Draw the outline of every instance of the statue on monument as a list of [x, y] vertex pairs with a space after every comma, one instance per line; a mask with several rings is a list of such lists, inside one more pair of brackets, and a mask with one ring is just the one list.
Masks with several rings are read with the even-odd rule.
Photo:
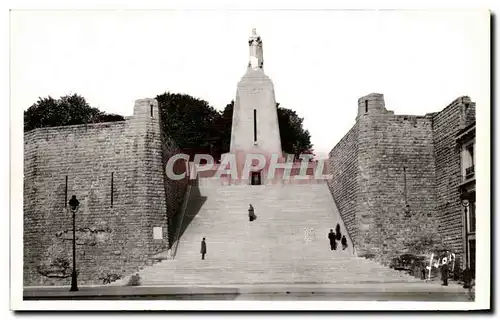
[[262, 68], [263, 66], [263, 58], [262, 41], [260, 37], [256, 32], [255, 28], [252, 29], [252, 34], [249, 39], [250, 56], [249, 67], [251, 67], [254, 69]]

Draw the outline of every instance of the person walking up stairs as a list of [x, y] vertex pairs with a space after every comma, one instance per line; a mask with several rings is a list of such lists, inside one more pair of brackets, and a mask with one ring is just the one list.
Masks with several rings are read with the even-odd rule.
[[249, 214], [249, 220], [250, 222], [254, 221], [257, 217], [254, 212], [254, 209], [251, 203], [249, 206], [248, 212]]
[[330, 243], [331, 250], [336, 250], [336, 236], [334, 232], [333, 233], [333, 229], [330, 229], [330, 231], [328, 235], [328, 236]]
[[343, 251], [344, 250], [346, 249], [348, 245], [347, 244], [347, 240], [345, 236], [346, 235], [343, 235], [341, 241]]
[[205, 254], [207, 253], [207, 249], [205, 239], [204, 237], [201, 243], [201, 248], [200, 252], [202, 255], [202, 260], [205, 260]]
[[337, 223], [335, 231], [336, 239], [337, 240], [341, 240], [341, 232], [339, 223]]

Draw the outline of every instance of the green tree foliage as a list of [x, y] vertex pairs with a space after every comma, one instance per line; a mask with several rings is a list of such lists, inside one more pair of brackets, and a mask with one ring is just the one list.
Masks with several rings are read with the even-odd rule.
[[303, 128], [303, 118], [300, 118], [296, 112], [290, 109], [284, 108], [279, 106], [277, 102], [277, 109], [279, 126], [282, 148], [285, 153], [292, 154], [297, 157], [301, 154], [313, 154], [312, 148], [313, 146], [310, 140], [311, 137], [309, 131]]
[[219, 114], [214, 123], [214, 128], [218, 133], [219, 138], [216, 142], [214, 146], [215, 156], [220, 156], [221, 154], [229, 152], [230, 148], [231, 131], [232, 127], [232, 121], [234, 105], [234, 101], [231, 101]]
[[76, 94], [63, 96], [57, 99], [51, 97], [41, 98], [24, 112], [24, 131], [29, 131], [36, 128], [60, 126], [97, 123], [104, 122], [121, 121], [125, 119], [120, 115], [105, 113], [96, 108], [90, 106], [83, 97]]
[[185, 94], [177, 94], [166, 92], [156, 97], [158, 102], [160, 115], [164, 132], [173, 139], [182, 151], [187, 154], [193, 155], [197, 153], [202, 153], [213, 154], [212, 146], [217, 144], [219, 139], [219, 134], [213, 125], [215, 121], [219, 116], [219, 112], [208, 104], [208, 102]]

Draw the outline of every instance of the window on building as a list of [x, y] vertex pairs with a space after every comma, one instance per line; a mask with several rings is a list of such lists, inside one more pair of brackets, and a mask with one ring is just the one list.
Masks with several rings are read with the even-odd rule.
[[468, 227], [468, 231], [471, 233], [476, 232], [476, 225], [475, 206], [475, 202], [471, 202], [468, 208], [468, 219], [467, 223]]
[[473, 165], [474, 163], [474, 146], [475, 145], [471, 144], [467, 146], [466, 149], [470, 159], [471, 164]]
[[365, 113], [369, 112], [368, 111], [368, 100], [365, 100]]
[[475, 162], [474, 147], [474, 143], [470, 143], [470, 144], [465, 145], [463, 150], [464, 150], [462, 154], [462, 161], [464, 178], [467, 180], [473, 178], [475, 174]]
[[150, 115], [152, 119], [153, 117], [153, 106], [151, 103], [150, 108]]

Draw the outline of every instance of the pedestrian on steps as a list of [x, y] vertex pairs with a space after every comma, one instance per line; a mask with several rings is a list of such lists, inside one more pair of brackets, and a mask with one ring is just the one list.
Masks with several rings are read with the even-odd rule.
[[204, 237], [201, 243], [201, 249], [200, 253], [202, 254], [202, 260], [205, 260], [205, 254], [207, 253], [207, 249], [205, 239]]
[[343, 235], [341, 241], [342, 247], [344, 251], [346, 249], [348, 245], [347, 246], [347, 241], [345, 235]]
[[257, 218], [254, 212], [254, 209], [251, 203], [249, 206], [248, 212], [249, 214], [249, 221], [251, 222], [255, 220]]
[[336, 250], [336, 236], [334, 232], [333, 233], [333, 229], [330, 229], [330, 231], [328, 235], [328, 236], [330, 243], [331, 250]]
[[336, 239], [337, 240], [341, 240], [341, 232], [339, 223], [337, 223], [335, 231]]

